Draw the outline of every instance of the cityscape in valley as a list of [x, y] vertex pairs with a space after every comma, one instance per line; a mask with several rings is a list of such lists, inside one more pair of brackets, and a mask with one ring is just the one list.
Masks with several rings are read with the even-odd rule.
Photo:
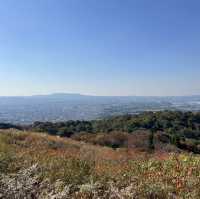
[[18, 124], [30, 124], [36, 121], [40, 121], [44, 122], [46, 121], [55, 122], [71, 120], [90, 120], [101, 119], [106, 117], [113, 116], [128, 114], [138, 114], [147, 111], [177, 110], [182, 111], [200, 111], [200, 95], [193, 96], [165, 97], [153, 97], [131, 96], [124, 96], [122, 97], [118, 96], [114, 97], [108, 96], [93, 96], [77, 94], [73, 94], [57, 93], [59, 94], [44, 95], [21, 97], [0, 97], [0, 122]]

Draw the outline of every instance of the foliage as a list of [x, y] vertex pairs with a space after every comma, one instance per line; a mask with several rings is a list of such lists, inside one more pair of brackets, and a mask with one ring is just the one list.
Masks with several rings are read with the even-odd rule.
[[[154, 135], [159, 131], [170, 137], [169, 142], [179, 148], [183, 150], [188, 150], [196, 153], [200, 153], [200, 148], [198, 143], [200, 142], [200, 112], [194, 113], [190, 112], [170, 111], [161, 111], [159, 112], [145, 112], [141, 114], [137, 115], [128, 115], [118, 116], [100, 120], [88, 121], [71, 121], [54, 123], [48, 122], [36, 122], [31, 126], [29, 126], [29, 129], [42, 132], [47, 132], [52, 135], [58, 135], [62, 137], [74, 137], [77, 139], [82, 139], [83, 141], [90, 142], [115, 148], [126, 146], [125, 142], [115, 138], [115, 134], [112, 132], [125, 132], [133, 134], [139, 129], [143, 129], [150, 130], [149, 141], [149, 149], [155, 149]], [[92, 137], [97, 137], [96, 133], [106, 133], [109, 135], [98, 136], [99, 139], [91, 141]], [[90, 135], [86, 136], [83, 140], [83, 134], [87, 133], [93, 134], [94, 136]]]
[[[58, 198], [70, 198], [74, 199], [83, 198], [104, 198], [128, 198], [145, 198], [149, 199], [154, 198], [161, 199], [176, 198], [193, 199], [200, 197], [200, 182], [199, 178], [200, 174], [200, 155], [184, 154], [149, 154], [138, 153], [131, 156], [124, 151], [113, 150], [109, 148], [91, 145], [69, 139], [59, 138], [42, 134], [31, 133], [11, 132], [6, 131], [0, 135], [1, 151], [8, 152], [11, 148], [15, 158], [15, 164], [20, 165], [20, 169], [17, 171], [12, 170], [0, 175], [0, 193], [2, 198]], [[7, 167], [13, 166], [13, 161], [8, 161]], [[54, 143], [57, 147], [52, 147], [50, 143]]]
[[10, 165], [12, 165], [13, 162], [14, 164], [15, 158], [13, 149], [9, 144], [10, 142], [9, 141], [10, 139], [8, 135], [0, 135], [0, 173], [6, 173], [12, 170], [14, 168]]
[[[167, 140], [169, 140], [168, 144], [172, 144], [182, 150], [190, 151], [196, 153], [200, 153], [200, 112], [194, 113], [190, 112], [170, 111], [160, 111], [158, 112], [146, 112], [136, 115], [128, 115], [118, 116], [100, 120], [88, 121], [78, 121], [56, 122], [57, 123], [49, 122], [36, 122], [30, 126], [22, 127], [17, 127], [15, 128], [28, 129], [29, 131], [46, 132], [51, 135], [56, 135], [62, 137], [70, 137], [82, 140], [88, 142], [101, 145], [108, 146], [113, 148], [117, 148], [126, 146], [127, 140], [127, 136], [121, 139], [124, 135], [123, 136], [119, 135], [120, 134], [127, 133], [135, 135], [138, 130], [148, 130], [149, 134], [148, 139], [149, 147], [150, 151], [156, 148], [156, 142], [155, 138], [158, 134], [158, 132], [162, 132], [160, 138], [169, 137], [163, 142], [163, 138], [159, 141], [164, 143]], [[13, 128], [16, 127], [9, 124], [0, 124], [0, 127], [5, 128]], [[118, 135], [116, 133], [114, 132], [118, 132]]]
[[72, 138], [78, 141], [82, 141], [90, 143], [97, 145], [106, 146], [116, 149], [117, 148], [123, 147], [127, 147], [128, 145], [128, 135], [127, 133], [117, 132], [112, 132], [108, 134], [106, 133], [102, 133], [94, 134], [85, 133], [75, 134]]

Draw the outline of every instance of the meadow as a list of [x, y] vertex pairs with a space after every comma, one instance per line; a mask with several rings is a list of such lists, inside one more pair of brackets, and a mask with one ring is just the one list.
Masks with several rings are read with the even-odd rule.
[[149, 153], [126, 148], [113, 149], [108, 147], [95, 145], [66, 138], [62, 138], [41, 133], [19, 131], [10, 129], [0, 131], [0, 198], [72, 198], [77, 199], [81, 198], [85, 199], [110, 198], [116, 199], [147, 198], [151, 199], [184, 198], [200, 198], [200, 156], [187, 153], [177, 153], [155, 152]]

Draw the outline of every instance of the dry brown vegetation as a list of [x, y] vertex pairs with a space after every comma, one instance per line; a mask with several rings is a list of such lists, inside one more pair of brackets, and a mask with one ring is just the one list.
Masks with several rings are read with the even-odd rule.
[[[45, 134], [16, 131], [16, 130], [0, 131], [0, 198], [82, 198], [125, 198], [163, 198], [200, 198], [200, 158], [198, 155], [180, 154], [170, 154], [161, 150], [154, 153], [150, 154], [137, 148], [120, 148], [115, 150], [108, 147], [104, 147], [70, 139], [51, 136]], [[125, 135], [115, 134], [123, 140]]]
[[[71, 138], [77, 141], [83, 141], [83, 142], [92, 144], [97, 145], [110, 147], [114, 149], [123, 148], [124, 148], [128, 149], [129, 153], [136, 152], [134, 151], [140, 152], [144, 152], [148, 153], [152, 150], [150, 150], [149, 141], [149, 136], [151, 132], [148, 130], [142, 130], [140, 129], [131, 134], [124, 132], [116, 131], [108, 133], [87, 133], [85, 132], [73, 135]], [[158, 131], [155, 135], [154, 138], [154, 143], [155, 151], [160, 153], [161, 151], [162, 153], [169, 152], [181, 152], [180, 148], [179, 150], [175, 145], [170, 144], [169, 136], [167, 134]], [[131, 157], [134, 158], [135, 156]]]

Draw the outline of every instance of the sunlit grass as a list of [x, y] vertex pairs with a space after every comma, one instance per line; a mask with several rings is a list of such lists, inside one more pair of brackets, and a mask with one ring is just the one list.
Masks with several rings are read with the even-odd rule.
[[28, 168], [32, 165], [37, 164], [40, 168], [38, 175], [41, 180], [49, 179], [53, 183], [60, 179], [66, 185], [72, 186], [73, 190], [80, 191], [77, 197], [93, 198], [94, 194], [90, 189], [82, 192], [79, 189], [81, 185], [93, 184], [98, 183], [95, 189], [98, 195], [102, 196], [108, 194], [114, 190], [120, 195], [126, 198], [179, 198], [200, 198], [200, 159], [199, 155], [185, 154], [167, 154], [153, 155], [143, 154], [136, 156], [128, 156], [128, 153], [125, 149], [121, 150], [115, 150], [105, 147], [95, 146], [67, 139], [59, 138], [41, 134], [34, 133], [14, 132], [8, 131], [0, 134], [0, 173], [14, 173], [21, 169]]

